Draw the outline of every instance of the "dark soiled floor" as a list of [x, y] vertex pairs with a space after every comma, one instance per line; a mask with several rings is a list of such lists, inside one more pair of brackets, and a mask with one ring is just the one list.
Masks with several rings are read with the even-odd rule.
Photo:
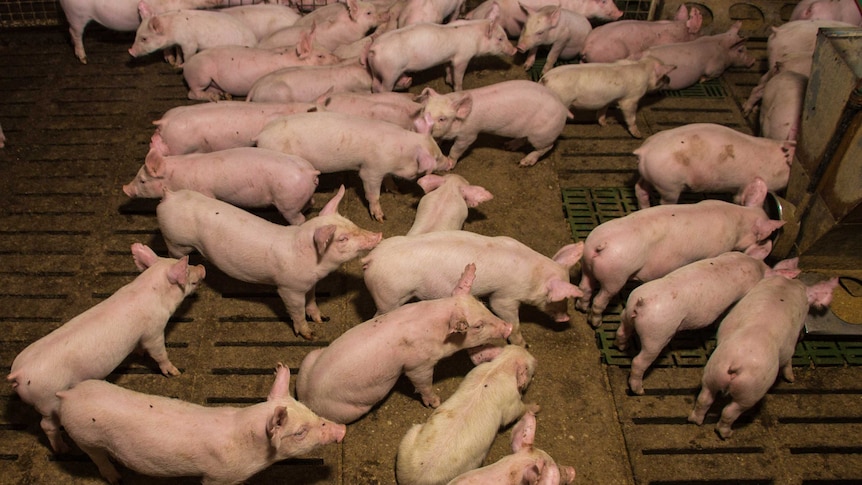
[[[181, 76], [155, 57], [132, 61], [126, 51], [133, 37], [90, 26], [85, 40], [91, 64], [79, 65], [62, 29], [0, 32], [0, 120], [8, 139], [0, 156], [0, 369], [5, 375], [18, 351], [104, 298], [136, 275], [129, 253], [130, 244], [140, 240], [165, 255], [152, 201], [129, 201], [120, 189], [140, 167], [153, 129], [151, 122], [173, 106], [189, 104]], [[581, 484], [815, 484], [862, 483], [862, 373], [858, 367], [843, 365], [797, 367], [795, 384], [779, 382], [756, 409], [739, 420], [734, 438], [721, 442], [713, 431], [715, 409], [701, 428], [684, 421], [699, 388], [700, 367], [657, 367], [646, 379], [647, 395], [638, 397], [626, 394], [626, 368], [602, 363], [594, 332], [572, 308], [572, 323], [558, 326], [533, 308], [523, 308], [522, 329], [541, 367], [524, 400], [541, 404], [536, 442], [560, 463], [575, 466]], [[304, 355], [375, 312], [363, 286], [360, 264], [355, 260], [325, 279], [318, 287], [318, 301], [332, 321], [316, 327], [320, 341], [304, 342], [284, 323], [285, 311], [272, 288], [236, 283], [208, 263], [205, 284], [178, 309], [167, 330], [168, 352], [183, 374], [167, 380], [148, 359], [133, 355], [108, 380], [139, 391], [170, 396], [205, 405], [249, 405], [267, 396], [275, 363], [282, 360], [295, 373]], [[455, 170], [495, 194], [495, 199], [474, 211], [465, 228], [483, 234], [513, 236], [547, 256], [573, 239], [559, 201], [561, 187], [621, 187], [633, 182], [634, 160], [630, 152], [639, 145], [614, 118], [606, 129], [580, 119], [566, 129], [554, 152], [529, 170], [516, 167], [520, 154], [494, 148], [494, 139], [475, 148]], [[394, 484], [393, 462], [398, 443], [411, 424], [424, 421], [428, 414], [403, 380], [382, 404], [350, 428], [344, 442], [274, 466], [251, 478], [248, 483]], [[48, 448], [36, 413], [6, 386], [0, 394], [0, 483], [102, 483], [95, 466], [80, 451], [55, 457]], [[706, 98], [648, 97], [639, 114], [639, 125], [645, 134], [695, 121], [722, 123], [741, 130], [751, 130], [738, 108], [761, 74], [756, 69], [728, 71], [720, 82], [726, 95]], [[340, 212], [361, 226], [390, 236], [407, 232], [421, 193], [409, 182], [400, 183], [401, 194], [385, 194], [382, 201], [388, 219], [382, 226], [369, 218], [355, 174], [324, 176], [311, 216], [317, 212], [342, 182], [349, 188]], [[434, 383], [443, 397], [450, 395], [471, 366], [461, 354], [438, 365]], [[469, 72], [465, 87], [525, 75], [520, 67], [489, 60]], [[197, 483], [194, 479], [154, 480], [123, 469], [124, 483]], [[487, 460], [492, 462], [508, 453], [509, 429], [501, 430]], [[765, 39], [753, 39], [749, 45], [759, 58], [765, 58]], [[257, 211], [258, 215], [278, 221], [275, 211]], [[438, 79], [427, 81], [443, 92]]]

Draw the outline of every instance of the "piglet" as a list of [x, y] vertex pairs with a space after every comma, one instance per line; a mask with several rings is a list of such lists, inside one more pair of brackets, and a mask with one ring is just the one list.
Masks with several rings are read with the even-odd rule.
[[678, 331], [704, 328], [716, 321], [724, 311], [743, 296], [764, 277], [779, 274], [794, 279], [799, 273], [796, 258], [779, 262], [771, 269], [762, 261], [768, 254], [767, 247], [757, 247], [750, 256], [736, 250], [685, 265], [660, 278], [642, 284], [631, 292], [621, 317], [621, 323], [616, 333], [615, 343], [620, 350], [625, 350], [634, 332], [639, 336], [641, 351], [633, 358], [629, 378], [629, 385], [634, 394], [644, 394], [643, 375]]
[[243, 408], [221, 406], [207, 407], [171, 398], [140, 393], [100, 380], [88, 380], [56, 394], [60, 402], [61, 422], [70, 436], [97, 466], [102, 476], [111, 484], [120, 483], [121, 476], [109, 458], [114, 458], [125, 466], [142, 474], [157, 477], [198, 476], [207, 484], [239, 483], [280, 460], [309, 453], [322, 445], [341, 442], [346, 432], [346, 427], [321, 418], [291, 397], [289, 389], [290, 374], [288, 368], [278, 363], [275, 381], [266, 401]]
[[315, 217], [298, 226], [284, 226], [270, 222], [229, 204], [189, 190], [167, 191], [157, 208], [158, 223], [170, 253], [174, 255], [188, 254], [195, 249], [229, 276], [250, 283], [275, 285], [292, 321], [294, 333], [311, 340], [314, 336], [306, 318], [306, 312], [314, 322], [321, 323], [325, 320], [316, 303], [315, 284], [346, 262], [375, 247], [382, 237], [382, 233], [374, 233], [361, 229], [338, 213], [338, 206], [344, 195], [343, 185], [336, 194]]
[[300, 114], [278, 119], [268, 124], [256, 138], [257, 146], [294, 154], [306, 159], [317, 169], [324, 173], [357, 170], [361, 179], [371, 215], [375, 220], [383, 222], [384, 216], [379, 199], [383, 178], [389, 174], [402, 178], [413, 180], [423, 174], [441, 170], [450, 170], [455, 164], [443, 154], [430, 134], [431, 122], [425, 118], [420, 132], [409, 131], [391, 123], [339, 113], [322, 112]]
[[182, 67], [184, 62], [200, 50], [221, 45], [237, 45], [251, 47], [257, 43], [257, 39], [251, 29], [234, 17], [217, 11], [189, 10], [178, 10], [155, 14], [145, 1], [140, 1], [139, 10], [142, 21], [137, 30], [135, 40], [128, 53], [134, 57], [139, 57], [160, 50], [175, 46], [181, 48], [181, 55], [176, 62], [176, 67]]
[[508, 341], [514, 344], [525, 345], [520, 331], [519, 310], [521, 304], [535, 305], [553, 317], [556, 322], [569, 322], [568, 300], [581, 296], [580, 289], [569, 282], [569, 271], [582, 256], [583, 243], [570, 244], [562, 247], [553, 257], [549, 258], [516, 240], [505, 236], [490, 237], [465, 231], [436, 231], [412, 236], [398, 236], [385, 239], [377, 248], [362, 259], [365, 283], [375, 302], [378, 314], [386, 313], [414, 298], [425, 300], [445, 296], [450, 288], [458, 279], [465, 264], [474, 261], [479, 269], [471, 291], [477, 297], [487, 297], [491, 311], [514, 326]]
[[142, 272], [136, 279], [122, 287], [109, 297], [28, 346], [14, 359], [7, 379], [23, 401], [34, 406], [42, 417], [41, 426], [55, 452], [64, 452], [68, 449], [61, 437], [57, 393], [87, 379], [101, 379], [107, 376], [130, 354], [141, 347], [157, 362], [162, 373], [167, 376], [177, 376], [181, 373], [169, 360], [165, 347], [164, 331], [168, 320], [185, 298], [196, 290], [205, 275], [203, 266], [189, 266], [187, 258], [179, 260], [158, 257], [149, 247], [136, 242], [131, 248], [135, 264]]
[[799, 20], [834, 20], [846, 22], [858, 26], [862, 26], [862, 13], [857, 0], [801, 0], [794, 8], [790, 16], [790, 21]]
[[399, 485], [419, 485], [444, 484], [462, 474], [481, 466], [499, 429], [522, 417], [527, 412], [537, 412], [539, 408], [537, 404], [524, 404], [522, 397], [534, 375], [537, 363], [535, 358], [521, 346], [507, 345], [493, 360], [478, 365], [467, 374], [453, 395], [435, 410], [424, 424], [416, 424], [410, 428], [400, 443], [396, 459], [396, 477]]
[[302, 34], [311, 29], [315, 29], [316, 33], [315, 37], [318, 44], [325, 49], [333, 51], [339, 47], [360, 40], [381, 23], [389, 19], [385, 12], [379, 12], [374, 4], [359, 0], [346, 0], [346, 15], [338, 15], [322, 20], [312, 16], [312, 21], [303, 18], [294, 25], [274, 32], [260, 41], [259, 48], [274, 48], [295, 45]]
[[702, 387], [688, 421], [701, 425], [706, 413], [719, 394], [728, 394], [732, 400], [723, 410], [715, 429], [723, 440], [732, 436], [732, 425], [741, 414], [756, 405], [773, 385], [779, 373], [789, 382], [793, 382], [792, 358], [810, 306], [821, 309], [832, 301], [832, 292], [839, 279], [834, 278], [808, 286], [800, 281], [772, 275], [761, 280], [733, 307], [720, 323], [716, 337], [717, 344], [704, 369]]
[[402, 373], [412, 382], [426, 406], [435, 407], [440, 406], [440, 399], [433, 389], [433, 369], [438, 361], [460, 350], [507, 338], [513, 326], [495, 316], [469, 292], [475, 276], [475, 264], [466, 266], [450, 297], [408, 304], [351, 328], [325, 348], [312, 351], [304, 358], [300, 368], [296, 389], [299, 400], [320, 415], [341, 423], [351, 423], [364, 415], [389, 393]]
[[653, 46], [672, 43], [691, 41], [698, 37], [703, 21], [702, 13], [695, 7], [688, 9], [685, 4], [681, 4], [677, 11], [673, 20], [650, 21], [644, 20], [624, 20], [608, 23], [595, 27], [587, 36], [582, 54], [584, 62], [596, 62], [607, 63], [627, 58]]
[[258, 40], [262, 39], [274, 32], [280, 29], [294, 25], [303, 16], [296, 10], [286, 5], [276, 3], [272, 4], [256, 3], [258, 4], [240, 5], [219, 9], [219, 12], [225, 13], [236, 18], [252, 30]]
[[645, 56], [652, 56], [667, 64], [672, 64], [678, 67], [668, 74], [669, 81], [666, 89], [683, 89], [698, 83], [719, 77], [728, 67], [740, 67], [751, 68], [757, 60], [748, 53], [745, 44], [746, 39], [739, 36], [738, 32], [742, 25], [742, 21], [736, 21], [729, 30], [721, 34], [700, 37], [691, 41], [661, 45], [652, 47], [632, 56], [633, 60]]
[[534, 439], [536, 428], [536, 418], [533, 412], [527, 411], [513, 427], [511, 443], [513, 454], [509, 455], [490, 465], [463, 473], [448, 483], [448, 485], [486, 485], [490, 484], [505, 485], [539, 484], [544, 485], [563, 485], [573, 483], [575, 476], [575, 469], [570, 466], [558, 466], [551, 456], [542, 450], [534, 446]]
[[397, 27], [399, 28], [418, 23], [434, 23], [441, 24], [452, 21], [458, 18], [465, 3], [465, 0], [405, 0], [404, 5], [399, 14], [397, 21]]
[[509, 37], [518, 38], [522, 31], [528, 15], [524, 7], [537, 9], [550, 4], [559, 5], [564, 9], [584, 16], [591, 19], [609, 21], [619, 19], [623, 14], [612, 0], [563, 0], [555, 2], [549, 2], [545, 0], [486, 0], [465, 15], [464, 19], [473, 19], [486, 18], [489, 12], [495, 8], [500, 8], [500, 22]]
[[296, 226], [306, 221], [301, 211], [309, 206], [318, 185], [319, 172], [307, 161], [299, 157], [261, 148], [249, 147], [232, 148], [212, 153], [164, 156], [152, 145], [143, 165], [130, 183], [123, 186], [124, 193], [131, 198], [162, 198], [165, 189], [173, 191], [188, 189], [238, 206], [256, 208], [274, 205], [289, 223]]
[[524, 69], [529, 70], [535, 61], [539, 45], [550, 45], [541, 74], [544, 74], [554, 67], [558, 59], [568, 60], [577, 58], [583, 50], [586, 39], [592, 28], [588, 19], [583, 15], [563, 9], [560, 5], [547, 5], [536, 9], [524, 7], [528, 14], [526, 22], [516, 45], [519, 52], [528, 52], [524, 65]]
[[371, 92], [372, 79], [362, 59], [352, 59], [333, 64], [313, 66], [298, 66], [282, 68], [258, 78], [249, 89], [246, 101], [293, 103], [298, 102], [313, 103], [324, 94], [331, 92]]
[[744, 206], [718, 200], [706, 200], [693, 204], [678, 204], [649, 207], [603, 223], [592, 230], [586, 240], [581, 264], [582, 274], [579, 286], [584, 295], [575, 306], [582, 311], [589, 311], [588, 320], [594, 328], [601, 324], [602, 314], [610, 301], [630, 279], [645, 282], [659, 278], [687, 264], [734, 250], [750, 253], [767, 244], [770, 251], [773, 243], [768, 239], [773, 232], [784, 225], [784, 221], [770, 220], [762, 207], [767, 194], [767, 187], [762, 179], [756, 178], [746, 189], [741, 200]]
[[782, 69], [780, 63], [773, 68], [777, 72], [767, 82], [763, 88], [759, 117], [760, 136], [768, 139], [795, 141], [801, 122], [802, 110], [808, 81], [808, 77], [796, 72]]
[[414, 222], [407, 234], [409, 236], [437, 231], [456, 230], [461, 229], [468, 215], [468, 208], [475, 207], [481, 203], [493, 199], [493, 195], [483, 187], [471, 184], [462, 176], [452, 173], [443, 175], [427, 174], [416, 181], [425, 192], [418, 205], [417, 212]]
[[637, 126], [636, 114], [639, 101], [648, 92], [663, 88], [667, 82], [667, 75], [675, 69], [675, 65], [667, 65], [652, 57], [645, 57], [637, 61], [625, 59], [610, 63], [573, 64], [555, 67], [543, 75], [539, 82], [557, 94], [564, 106], [584, 110], [598, 110], [598, 121], [601, 126], [607, 126], [606, 113], [611, 104], [617, 104], [622, 112], [629, 132], [638, 139], [642, 136]]
[[[561, 103], [555, 92], [545, 86], [526, 80], [510, 80], [472, 89], [441, 95], [427, 86], [417, 98], [423, 105], [423, 113], [435, 121], [431, 134], [436, 138], [446, 140], [455, 139], [448, 156], [456, 163], [482, 132], [515, 139], [508, 146], [514, 148], [523, 144], [524, 138], [535, 149], [520, 160], [519, 166], [532, 166], [544, 155], [552, 149], [571, 115], [565, 105]], [[528, 111], [523, 106], [531, 106]]]
[[649, 196], [653, 190], [657, 191], [663, 204], [675, 204], [683, 191], [722, 193], [734, 193], [734, 202], [739, 203], [746, 187], [757, 177], [763, 179], [769, 191], [781, 191], [787, 186], [796, 142], [775, 140], [746, 134], [722, 125], [710, 123], [692, 123], [675, 128], [661, 131], [649, 137], [633, 152], [638, 158], [637, 166], [640, 176], [635, 188], [639, 206], [643, 208], [650, 206]]
[[422, 105], [414, 101], [415, 95], [410, 93], [392, 92], [379, 93], [355, 92], [343, 92], [337, 93], [329, 91], [315, 101], [320, 111], [328, 111], [363, 117], [393, 123], [407, 130], [416, 130], [415, 123], [422, 109]]

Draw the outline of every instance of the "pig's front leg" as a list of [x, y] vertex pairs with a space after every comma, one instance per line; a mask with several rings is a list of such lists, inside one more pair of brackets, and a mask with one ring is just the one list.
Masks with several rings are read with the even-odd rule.
[[519, 162], [519, 166], [526, 167], [535, 165], [541, 157], [553, 148], [553, 144], [546, 147], [539, 148], [531, 152]]
[[489, 306], [493, 313], [506, 322], [512, 324], [512, 330], [508, 338], [509, 343], [514, 345], [525, 346], [525, 341], [520, 331], [519, 314], [519, 309], [520, 303], [516, 300], [497, 298], [491, 296], [489, 300]]
[[[524, 64], [524, 70], [529, 70], [534, 64], [537, 54], [538, 47], [534, 47], [529, 50], [527, 57]], [[542, 74], [544, 74], [547, 70], [547, 63], [543, 69]]]
[[452, 62], [451, 84], [454, 91], [463, 91], [463, 81], [468, 65], [470, 59], [459, 59], [455, 58]]
[[40, 426], [48, 438], [51, 446], [55, 453], [65, 453], [69, 451], [69, 447], [62, 438], [61, 428], [61, 424], [58, 417], [54, 411], [51, 415], [43, 416], [40, 422]]
[[383, 222], [385, 217], [380, 204], [380, 196], [383, 177], [376, 174], [371, 173], [363, 167], [359, 174], [362, 181], [366, 199], [369, 204], [369, 210], [372, 217], [375, 221]]
[[551, 47], [546, 57], [546, 62], [542, 70], [542, 76], [554, 67], [564, 46], [564, 42], [555, 42]]
[[478, 136], [478, 133], [474, 134], [463, 134], [456, 137], [448, 155], [454, 162], [457, 162], [464, 153], [476, 140]]
[[76, 56], [82, 64], [87, 64], [87, 59], [83, 43], [83, 36], [86, 20], [74, 17], [75, 16], [68, 16], [68, 20], [70, 25], [69, 30], [71, 38], [74, 48], [74, 52]]
[[168, 376], [176, 376], [180, 375], [180, 371], [169, 360], [165, 345], [163, 329], [159, 329], [151, 335], [144, 335], [141, 340], [140, 345], [157, 363], [163, 375]]
[[304, 293], [293, 291], [285, 287], [278, 287], [278, 293], [284, 303], [292, 322], [295, 334], [299, 335], [308, 340], [313, 340], [314, 336], [312, 331], [305, 317], [306, 294]]
[[642, 177], [638, 180], [635, 186], [635, 191], [638, 203], [639, 209], [647, 208], [651, 206], [650, 197], [652, 186], [647, 180]]
[[406, 369], [405, 374], [420, 394], [424, 405], [432, 408], [436, 408], [440, 405], [441, 401], [440, 397], [433, 391], [433, 378], [434, 362], [421, 365], [412, 369]]
[[305, 311], [307, 316], [310, 317], [313, 322], [317, 323], [321, 323], [328, 321], [328, 317], [324, 316], [320, 310], [316, 302], [316, 284], [305, 294]]
[[106, 481], [113, 485], [120, 484], [121, 476], [120, 474], [111, 462], [107, 452], [103, 449], [81, 445], [80, 447], [91, 459], [96, 465], [100, 473]]
[[623, 99], [619, 101], [619, 107], [623, 113], [626, 124], [631, 135], [637, 138], [643, 138], [637, 126], [636, 119], [636, 113], [637, 111], [639, 98], [635, 98], [633, 99]]

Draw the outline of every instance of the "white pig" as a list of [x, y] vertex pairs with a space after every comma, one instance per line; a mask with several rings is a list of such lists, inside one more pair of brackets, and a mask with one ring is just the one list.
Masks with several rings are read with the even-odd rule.
[[339, 93], [329, 92], [315, 100], [319, 110], [342, 113], [357, 116], [393, 123], [407, 130], [416, 130], [416, 120], [422, 109], [422, 105], [414, 101], [415, 94], [396, 92], [374, 93], [343, 92]]
[[249, 90], [246, 101], [263, 102], [302, 102], [313, 103], [321, 96], [329, 92], [371, 92], [372, 78], [365, 65], [361, 59], [352, 59], [334, 64], [317, 66], [297, 66], [283, 68], [265, 75], [256, 80]]
[[418, 23], [435, 23], [440, 24], [456, 20], [460, 14], [466, 0], [405, 0], [403, 8], [401, 10], [397, 19], [397, 27], [399, 28]]
[[588, 62], [598, 62], [607, 63], [627, 58], [652, 46], [693, 40], [698, 37], [703, 21], [702, 13], [694, 6], [689, 12], [685, 4], [681, 4], [673, 20], [650, 21], [646, 20], [625, 20], [608, 23], [595, 27], [587, 36], [583, 53], [583, 61]]
[[343, 186], [315, 217], [298, 226], [285, 226], [273, 223], [226, 203], [189, 190], [167, 191], [157, 209], [158, 222], [170, 253], [176, 255], [187, 254], [196, 249], [226, 274], [239, 280], [251, 283], [275, 285], [289, 313], [295, 333], [307, 339], [313, 339], [313, 333], [306, 319], [306, 313], [314, 322], [323, 323], [323, 317], [316, 302], [315, 284], [346, 262], [373, 248], [382, 239], [382, 234], [363, 230], [338, 213], [338, 206], [344, 194]]
[[441, 95], [428, 86], [417, 99], [424, 105], [423, 113], [435, 121], [431, 134], [438, 139], [455, 140], [449, 152], [449, 157], [456, 163], [482, 132], [515, 139], [508, 146], [515, 149], [526, 139], [535, 149], [520, 160], [519, 166], [532, 166], [544, 155], [552, 149], [556, 140], [562, 132], [568, 118], [572, 117], [566, 106], [561, 103], [555, 92], [542, 85], [526, 80], [510, 80], [472, 89]]
[[408, 304], [351, 328], [325, 348], [312, 351], [303, 360], [299, 371], [296, 389], [298, 399], [319, 415], [340, 423], [351, 423], [364, 415], [391, 391], [401, 374], [405, 374], [421, 396], [424, 406], [439, 407], [440, 398], [433, 389], [433, 370], [438, 361], [463, 349], [479, 346], [494, 340], [505, 339], [513, 328], [510, 324], [496, 317], [477, 299], [469, 294], [476, 270], [473, 264], [467, 266], [451, 292], [451, 297]]
[[675, 65], [667, 65], [652, 57], [645, 57], [637, 61], [625, 59], [610, 63], [571, 64], [555, 67], [543, 75], [539, 82], [557, 94], [564, 106], [584, 110], [598, 110], [598, 121], [601, 126], [607, 126], [606, 113], [611, 104], [616, 104], [622, 112], [629, 132], [636, 138], [642, 137], [636, 122], [636, 114], [639, 101], [648, 92], [663, 88], [667, 82], [667, 75], [675, 69]]
[[[501, 12], [500, 21], [509, 37], [518, 38], [527, 19], [527, 14], [523, 7], [539, 8], [550, 3], [545, 0], [486, 0], [465, 15], [464, 19], [473, 19], [486, 18], [488, 13], [497, 6]], [[558, 4], [564, 9], [571, 11], [592, 19], [609, 21], [619, 19], [624, 13], [616, 7], [614, 0], [563, 0], [551, 3]]]
[[168, 110], [160, 119], [152, 122], [157, 127], [151, 141], [163, 155], [180, 155], [190, 153], [212, 152], [237, 147], [254, 146], [253, 139], [268, 122], [280, 117], [316, 109], [315, 104], [305, 103], [249, 103], [242, 101], [221, 101], [214, 103], [206, 103], [175, 107]]
[[519, 328], [519, 309], [521, 304], [535, 305], [550, 315], [558, 322], [569, 322], [567, 308], [569, 299], [581, 296], [580, 289], [569, 282], [569, 271], [581, 258], [583, 243], [570, 244], [562, 247], [551, 259], [512, 238], [503, 236], [491, 237], [464, 231], [436, 231], [418, 235], [389, 237], [363, 259], [364, 279], [377, 307], [378, 314], [383, 314], [415, 298], [422, 300], [444, 297], [458, 279], [465, 264], [475, 262], [479, 270], [471, 292], [476, 296], [488, 298], [491, 311], [514, 326], [508, 341], [514, 344], [524, 345], [524, 340]]
[[490, 465], [463, 473], [451, 481], [446, 485], [520, 485], [524, 484], [547, 485], [565, 485], [573, 482], [575, 477], [575, 469], [570, 466], [558, 466], [551, 456], [544, 451], [534, 446], [534, 440], [536, 428], [536, 415], [528, 410], [512, 428], [511, 446], [513, 453]]
[[[60, 4], [63, 10], [69, 25], [69, 30], [76, 57], [83, 63], [87, 64], [87, 58], [83, 43], [83, 36], [85, 28], [90, 21], [95, 21], [106, 28], [117, 31], [130, 32], [137, 30], [141, 22], [139, 11], [139, 0], [60, 0]], [[173, 10], [185, 9], [206, 8], [214, 7], [219, 4], [219, 0], [146, 0], [147, 4], [153, 13], [160, 13]]]
[[28, 346], [15, 357], [7, 379], [24, 402], [33, 405], [42, 417], [41, 426], [55, 452], [64, 452], [68, 449], [61, 437], [57, 393], [87, 379], [99, 379], [107, 377], [129, 354], [141, 347], [157, 362], [162, 373], [167, 376], [177, 376], [181, 373], [169, 360], [165, 347], [164, 330], [168, 320], [186, 296], [194, 292], [205, 275], [203, 266], [189, 266], [187, 258], [179, 260], [158, 257], [149, 247], [136, 242], [131, 249], [135, 264], [142, 272], [136, 279], [122, 287], [109, 297]]
[[101, 380], [87, 380], [68, 390], [58, 392], [62, 424], [73, 440], [90, 456], [104, 478], [111, 484], [120, 483], [121, 476], [110, 460], [110, 456], [127, 467], [145, 475], [163, 477], [200, 476], [204, 484], [228, 484], [239, 483], [280, 460], [309, 453], [322, 445], [341, 442], [346, 432], [346, 427], [321, 418], [290, 396], [289, 386], [290, 374], [288, 368], [278, 363], [275, 381], [266, 401], [243, 408], [219, 406], [206, 407], [176, 399], [140, 393]]
[[420, 200], [414, 222], [407, 234], [408, 236], [437, 231], [460, 230], [468, 216], [468, 208], [475, 207], [482, 203], [492, 199], [493, 195], [483, 187], [471, 184], [462, 176], [450, 173], [442, 176], [433, 174], [427, 174], [416, 181], [426, 193]]
[[225, 13], [236, 18], [252, 30], [258, 40], [262, 39], [274, 32], [280, 29], [294, 25], [302, 16], [299, 12], [288, 6], [279, 4], [259, 4], [241, 5], [220, 9], [219, 12]]
[[257, 44], [257, 39], [251, 29], [234, 17], [217, 11], [189, 10], [177, 10], [156, 14], [143, 0], [138, 6], [142, 21], [137, 30], [135, 40], [128, 52], [135, 58], [166, 48], [177, 46], [181, 49], [181, 56], [177, 58], [176, 67], [180, 67], [197, 52], [204, 49], [221, 45], [238, 45], [251, 47]]
[[711, 123], [691, 123], [679, 127], [661, 131], [649, 137], [633, 152], [638, 158], [637, 166], [640, 176], [635, 188], [639, 206], [643, 208], [650, 206], [649, 196], [652, 190], [658, 191], [662, 204], [675, 204], [683, 191], [720, 193], [725, 192], [734, 193], [734, 202], [739, 203], [746, 186], [758, 177], [765, 181], [768, 191], [781, 191], [787, 186], [796, 142], [769, 139], [746, 134], [723, 125]]
[[312, 20], [302, 19], [293, 26], [279, 30], [262, 39], [258, 46], [262, 48], [271, 48], [282, 47], [296, 44], [303, 31], [314, 29], [316, 41], [320, 46], [328, 50], [333, 51], [339, 47], [360, 40], [381, 23], [389, 19], [385, 13], [380, 13], [372, 3], [352, 0], [347, 0], [347, 15], [338, 15], [322, 20]]
[[791, 13], [790, 21], [799, 20], [836, 20], [850, 23], [858, 26], [862, 26], [862, 12], [857, 0], [802, 0], [796, 5]]
[[703, 328], [715, 322], [725, 310], [747, 293], [763, 277], [778, 274], [794, 279], [799, 273], [796, 258], [779, 262], [771, 269], [762, 261], [768, 254], [767, 247], [760, 247], [749, 256], [736, 250], [685, 265], [660, 278], [642, 284], [631, 292], [621, 317], [621, 323], [616, 333], [615, 343], [620, 350], [625, 350], [632, 335], [636, 332], [640, 341], [640, 352], [633, 358], [628, 383], [634, 394], [644, 394], [643, 375], [678, 331]]
[[544, 74], [554, 66], [558, 59], [566, 60], [575, 59], [583, 50], [587, 36], [592, 29], [590, 22], [585, 16], [565, 9], [558, 5], [547, 5], [537, 9], [524, 7], [528, 14], [526, 22], [516, 45], [519, 52], [528, 52], [524, 65], [524, 70], [528, 70], [534, 65], [539, 45], [550, 45], [546, 60], [541, 73]]
[[803, 282], [778, 276], [771, 276], [761, 280], [730, 310], [720, 323], [716, 336], [717, 344], [704, 369], [702, 387], [688, 421], [701, 425], [706, 413], [719, 393], [729, 395], [732, 400], [722, 411], [715, 429], [723, 440], [732, 436], [732, 425], [741, 414], [751, 408], [763, 398], [780, 373], [788, 382], [793, 382], [792, 358], [810, 305], [820, 310], [832, 301], [832, 291], [839, 281], [836, 277], [807, 287]]
[[763, 89], [759, 118], [760, 136], [777, 140], [795, 140], [801, 123], [802, 110], [808, 81], [807, 77], [796, 72], [781, 69], [780, 63], [773, 68], [777, 71], [767, 82]]
[[493, 55], [513, 55], [517, 52], [496, 20], [498, 14], [497, 10], [493, 10], [486, 19], [456, 22], [444, 25], [428, 23], [416, 24], [381, 34], [372, 44], [368, 54], [368, 63], [373, 79], [372, 89], [376, 92], [389, 91], [393, 90], [399, 78], [405, 73], [425, 70], [442, 64], [446, 64], [446, 82], [457, 91], [463, 90], [463, 79], [470, 60], [475, 57]]
[[659, 278], [686, 264], [734, 250], [750, 253], [765, 243], [771, 251], [772, 242], [768, 239], [773, 232], [784, 225], [784, 221], [770, 220], [762, 207], [767, 194], [766, 182], [758, 178], [747, 187], [741, 200], [744, 206], [718, 200], [705, 200], [695, 204], [678, 204], [649, 207], [603, 223], [592, 230], [586, 240], [581, 264], [582, 274], [579, 286], [584, 295], [575, 306], [582, 311], [589, 311], [588, 320], [595, 328], [602, 323], [602, 314], [610, 301], [630, 279], [645, 282]]
[[322, 112], [300, 114], [278, 119], [268, 124], [256, 138], [257, 146], [290, 153], [304, 158], [323, 173], [358, 170], [371, 215], [376, 221], [383, 221], [384, 217], [379, 198], [383, 179], [389, 174], [402, 178], [412, 180], [425, 173], [449, 170], [455, 165], [449, 158], [443, 155], [439, 147], [430, 134], [431, 124], [425, 119], [419, 133], [406, 130], [392, 123], [339, 113]]
[[507, 345], [492, 361], [479, 364], [467, 374], [454, 393], [433, 412], [425, 423], [412, 426], [401, 441], [396, 458], [396, 477], [399, 485], [420, 485], [445, 484], [459, 475], [481, 466], [499, 429], [522, 417], [527, 412], [537, 412], [539, 408], [537, 404], [524, 404], [522, 397], [534, 375], [537, 363], [535, 358], [521, 346]]
[[299, 225], [306, 221], [302, 211], [309, 206], [313, 195], [318, 185], [319, 172], [307, 161], [299, 157], [267, 149], [252, 147], [233, 148], [211, 153], [164, 156], [152, 145], [143, 165], [130, 183], [123, 186], [124, 193], [131, 198], [162, 198], [166, 189], [173, 191], [188, 189], [242, 207], [258, 208], [273, 205], [291, 225]]

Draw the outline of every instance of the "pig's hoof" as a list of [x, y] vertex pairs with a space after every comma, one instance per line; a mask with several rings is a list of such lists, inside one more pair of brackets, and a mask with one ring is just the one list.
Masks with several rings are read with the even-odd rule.
[[161, 370], [163, 374], [167, 377], [174, 376], [179, 376], [181, 373], [175, 366], [171, 365], [167, 365], [163, 367], [162, 366]]

